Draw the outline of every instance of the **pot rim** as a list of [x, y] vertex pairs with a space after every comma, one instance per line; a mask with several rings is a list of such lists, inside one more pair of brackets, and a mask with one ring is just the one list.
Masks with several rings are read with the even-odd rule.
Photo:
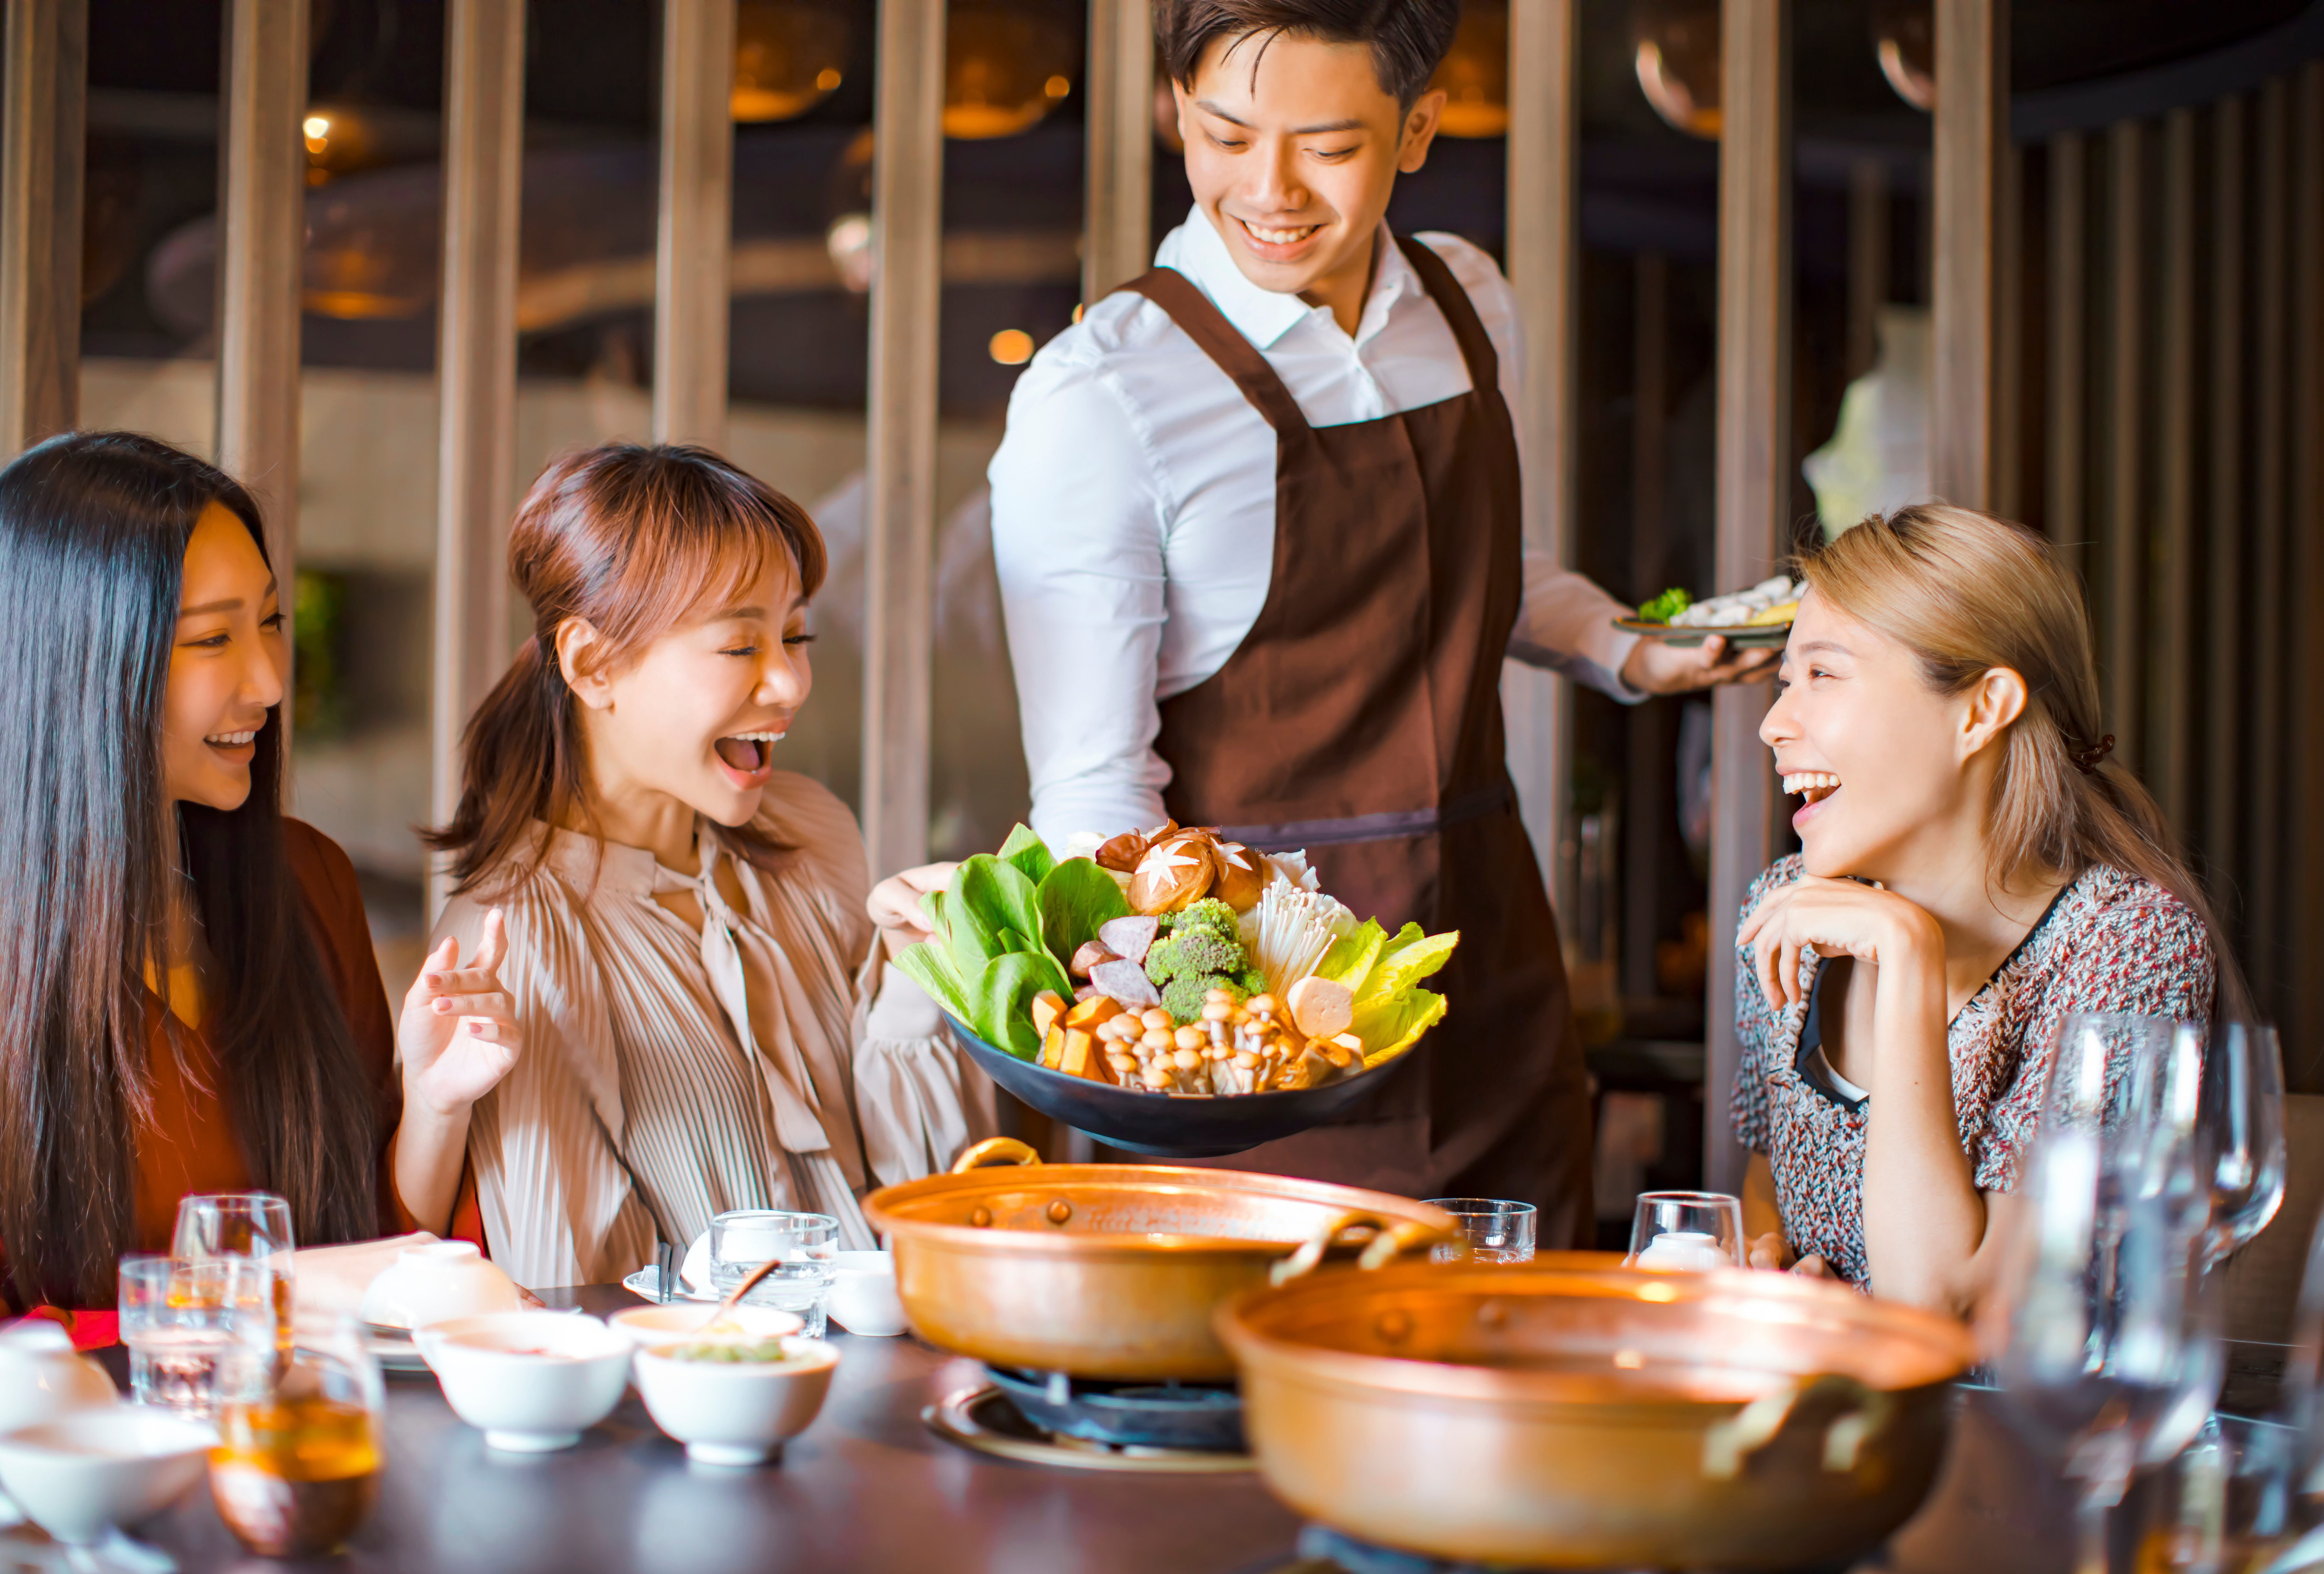
[[[1351, 1283], [1338, 1274], [1311, 1276], [1281, 1287], [1256, 1287], [1229, 1299], [1214, 1313], [1214, 1328], [1240, 1367], [1263, 1368], [1274, 1377], [1366, 1391], [1374, 1398], [1401, 1397], [1542, 1411], [1584, 1411], [1601, 1417], [1620, 1411], [1737, 1411], [1748, 1399], [1696, 1398], [1675, 1393], [1644, 1394], [1634, 1400], [1591, 1398], [1566, 1392], [1572, 1375], [1347, 1351], [1296, 1340], [1251, 1326], [1247, 1314], [1262, 1301], [1282, 1302], [1310, 1295], [1378, 1292], [1425, 1278], [1446, 1289], [1522, 1277], [1537, 1285], [1550, 1276], [1569, 1284], [1670, 1289], [1671, 1296], [1640, 1294], [1619, 1297], [1658, 1304], [1739, 1292], [1822, 1307], [1855, 1327], [1876, 1326], [1932, 1347], [1931, 1375], [1923, 1381], [1868, 1383], [1875, 1390], [1903, 1395], [1950, 1383], [1976, 1361], [1975, 1341], [1967, 1327], [1932, 1311], [1864, 1296], [1849, 1287], [1738, 1267], [1683, 1275], [1622, 1267], [1615, 1253], [1543, 1253], [1528, 1265], [1391, 1264]], [[1811, 1368], [1775, 1374], [1785, 1381], [1812, 1375]]]
[[1205, 1196], [1246, 1195], [1302, 1203], [1341, 1213], [1374, 1213], [1395, 1222], [1411, 1221], [1451, 1228], [1451, 1217], [1416, 1199], [1356, 1188], [1252, 1171], [1142, 1164], [1041, 1164], [935, 1175], [881, 1189], [863, 1200], [862, 1212], [874, 1230], [896, 1239], [1017, 1255], [1137, 1257], [1195, 1254], [1277, 1257], [1306, 1243], [1302, 1239], [1145, 1232], [999, 1228], [916, 1218], [899, 1211], [931, 1201], [1029, 1189], [1054, 1190], [1071, 1199], [1089, 1190]]

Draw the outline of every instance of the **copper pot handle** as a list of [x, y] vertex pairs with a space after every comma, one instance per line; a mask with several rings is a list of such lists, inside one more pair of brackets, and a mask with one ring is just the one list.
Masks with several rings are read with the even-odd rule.
[[1863, 1446], [1886, 1428], [1895, 1410], [1894, 1397], [1844, 1374], [1827, 1373], [1799, 1378], [1777, 1391], [1762, 1396], [1708, 1430], [1704, 1437], [1702, 1472], [1705, 1479], [1731, 1480], [1738, 1477], [1748, 1458], [1775, 1439], [1802, 1400], [1820, 1391], [1844, 1394], [1854, 1406], [1835, 1419], [1825, 1430], [1822, 1466], [1828, 1473], [1845, 1473], [1855, 1468]]
[[1314, 1270], [1329, 1248], [1344, 1233], [1354, 1228], [1370, 1231], [1370, 1238], [1357, 1264], [1361, 1270], [1377, 1269], [1409, 1248], [1454, 1238], [1450, 1231], [1421, 1222], [1406, 1220], [1392, 1222], [1367, 1210], [1353, 1210], [1330, 1221], [1287, 1257], [1278, 1260], [1270, 1268], [1269, 1283], [1278, 1287]]
[[1028, 1167], [1040, 1165], [1042, 1162], [1037, 1150], [1019, 1139], [1007, 1136], [996, 1136], [978, 1143], [968, 1149], [951, 1166], [950, 1173], [962, 1174], [990, 1163], [1009, 1163]]

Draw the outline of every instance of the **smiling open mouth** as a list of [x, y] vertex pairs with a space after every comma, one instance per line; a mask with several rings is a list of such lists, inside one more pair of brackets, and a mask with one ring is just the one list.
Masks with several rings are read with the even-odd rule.
[[1837, 775], [1826, 773], [1794, 773], [1783, 777], [1782, 783], [1784, 793], [1801, 796], [1811, 805], [1821, 802], [1840, 788], [1841, 781]]
[[1321, 224], [1286, 227], [1262, 227], [1247, 220], [1237, 220], [1254, 239], [1269, 245], [1291, 245], [1305, 240], [1323, 227]]
[[766, 769], [770, 761], [772, 745], [782, 739], [784, 733], [776, 731], [758, 731], [728, 736], [717, 739], [713, 747], [724, 764], [738, 773], [752, 774]]
[[208, 745], [223, 749], [237, 748], [252, 744], [257, 736], [256, 729], [205, 736], [204, 742]]

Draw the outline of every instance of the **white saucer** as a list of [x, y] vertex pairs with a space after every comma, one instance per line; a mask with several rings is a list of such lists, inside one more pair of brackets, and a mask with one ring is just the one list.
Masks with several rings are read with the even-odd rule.
[[[622, 1280], [622, 1286], [647, 1301], [659, 1302], [659, 1274], [657, 1265], [648, 1264]], [[697, 1292], [686, 1285], [682, 1274], [674, 1300], [714, 1304], [722, 1298], [717, 1295]]]

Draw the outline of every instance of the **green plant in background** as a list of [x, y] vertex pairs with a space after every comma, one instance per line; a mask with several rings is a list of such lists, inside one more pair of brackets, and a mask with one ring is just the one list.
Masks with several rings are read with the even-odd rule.
[[346, 577], [325, 570], [300, 569], [296, 575], [293, 599], [293, 734], [295, 745], [328, 741], [345, 734], [347, 721], [344, 674]]

